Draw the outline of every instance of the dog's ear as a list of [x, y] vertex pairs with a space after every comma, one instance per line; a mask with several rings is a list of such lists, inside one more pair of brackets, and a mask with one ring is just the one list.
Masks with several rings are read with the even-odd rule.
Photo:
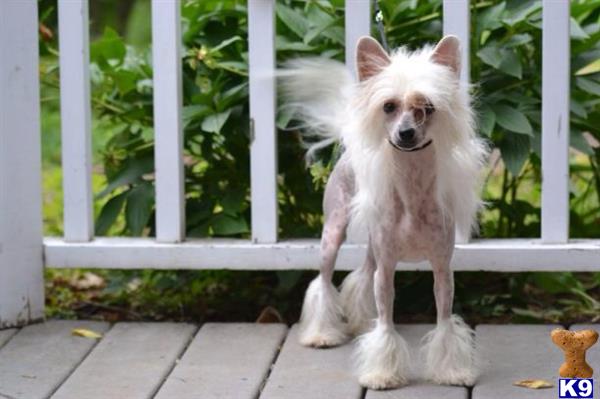
[[438, 64], [446, 66], [453, 70], [457, 76], [459, 76], [461, 67], [460, 62], [460, 43], [458, 37], [451, 35], [447, 35], [442, 38], [433, 51], [431, 58], [432, 61]]
[[367, 36], [363, 36], [358, 41], [356, 53], [357, 61], [356, 59], [357, 70], [359, 81], [363, 81], [377, 74], [384, 68], [390, 64], [390, 57], [376, 40]]

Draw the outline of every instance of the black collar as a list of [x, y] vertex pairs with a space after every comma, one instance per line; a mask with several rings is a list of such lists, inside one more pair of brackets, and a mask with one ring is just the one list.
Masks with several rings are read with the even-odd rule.
[[388, 139], [389, 143], [396, 149], [405, 152], [413, 152], [418, 151], [424, 149], [429, 146], [432, 142], [432, 138], [420, 146], [408, 149], [403, 148], [399, 146], [392, 142], [392, 140]]

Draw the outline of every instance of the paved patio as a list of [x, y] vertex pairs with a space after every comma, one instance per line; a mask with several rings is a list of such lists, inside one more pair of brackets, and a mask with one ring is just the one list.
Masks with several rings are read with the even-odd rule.
[[[279, 324], [208, 323], [200, 327], [183, 323], [109, 323], [90, 321], [63, 321], [59, 320], [0, 332], [0, 399], [39, 399], [43, 398], [70, 399], [132, 399], [136, 398], [185, 399], [197, 398], [268, 399], [346, 399], [361, 398], [374, 399], [393, 398], [397, 399], [532, 398], [557, 398], [557, 388], [534, 390], [512, 386], [514, 381], [540, 377], [557, 385], [557, 371], [562, 361], [562, 353], [550, 342], [549, 333], [555, 325], [480, 325], [476, 327], [478, 354], [483, 371], [475, 387], [435, 386], [418, 380], [418, 369], [410, 385], [401, 389], [377, 392], [361, 389], [352, 373], [350, 357], [352, 345], [326, 350], [318, 350], [301, 347], [297, 342], [297, 327], [288, 328]], [[399, 325], [399, 329], [416, 351], [420, 339], [432, 325]], [[70, 332], [75, 328], [85, 328], [104, 334], [100, 340], [75, 336]], [[600, 371], [600, 350], [594, 346], [588, 353], [588, 362]], [[600, 329], [600, 325], [590, 326], [577, 325], [571, 329], [590, 327]]]

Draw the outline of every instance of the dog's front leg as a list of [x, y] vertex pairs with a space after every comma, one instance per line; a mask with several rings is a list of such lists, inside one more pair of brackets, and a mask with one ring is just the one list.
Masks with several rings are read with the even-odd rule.
[[332, 278], [337, 255], [340, 247], [344, 241], [349, 215], [350, 190], [347, 183], [347, 172], [344, 167], [338, 165], [334, 170], [326, 187], [324, 201], [325, 222], [321, 239], [320, 264], [320, 274], [310, 284], [305, 295], [300, 322], [299, 340], [302, 345], [316, 347], [332, 347], [343, 343], [348, 339], [347, 327], [343, 319], [343, 312], [339, 297], [339, 293], [332, 283]]
[[353, 335], [358, 335], [366, 332], [373, 326], [373, 322], [377, 315], [374, 294], [374, 274], [376, 267], [375, 260], [371, 243], [368, 244], [367, 256], [362, 266], [349, 274], [342, 283], [340, 296], [343, 309], [348, 325], [348, 332]]
[[332, 283], [332, 277], [338, 250], [344, 239], [344, 220], [345, 216], [334, 213], [327, 221], [322, 234], [321, 245], [321, 258], [320, 273], [310, 284], [305, 295], [300, 322], [299, 340], [302, 345], [316, 347], [330, 347], [344, 343], [347, 339], [346, 326], [343, 320], [343, 310], [340, 303], [338, 292]]
[[358, 338], [356, 353], [357, 369], [359, 377], [359, 382], [362, 386], [373, 389], [387, 389], [405, 385], [408, 381], [410, 359], [408, 347], [405, 341], [395, 329], [393, 318], [395, 259], [386, 249], [382, 251], [376, 251], [375, 256], [377, 267], [374, 277], [374, 288], [377, 316], [376, 324], [372, 330]]
[[454, 292], [454, 286], [453, 273], [449, 266], [450, 256], [431, 261], [434, 277], [434, 290], [437, 312], [437, 326], [424, 337], [422, 350], [425, 358], [425, 374], [426, 378], [438, 384], [461, 385], [473, 385], [477, 374], [474, 360], [474, 331], [457, 315], [452, 315], [452, 308]]

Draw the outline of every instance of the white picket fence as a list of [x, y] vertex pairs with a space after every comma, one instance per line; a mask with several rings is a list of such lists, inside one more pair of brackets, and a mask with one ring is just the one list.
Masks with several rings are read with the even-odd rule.
[[[275, 116], [275, 83], [272, 73], [275, 63], [274, 37], [275, 33], [274, 0], [249, 0], [250, 106], [253, 137], [251, 148], [252, 239], [185, 240], [185, 220], [182, 154], [180, 24], [180, 4], [178, 0], [152, 0], [152, 17], [155, 114], [156, 238], [120, 238], [94, 237], [92, 206], [88, 7], [87, 0], [59, 0], [59, 20], [64, 198], [64, 237], [42, 237], [37, 16], [37, 0], [2, 0], [0, 7], [0, 327], [26, 323], [43, 316], [43, 267], [203, 269], [305, 269], [318, 267], [318, 240], [278, 240], [276, 185], [277, 164]], [[457, 246], [453, 262], [454, 270], [518, 271], [600, 270], [600, 240], [568, 240], [569, 54], [569, 1], [544, 0], [543, 4], [542, 205], [542, 235], [540, 239], [479, 240]], [[462, 78], [469, 78], [469, 0], [444, 0], [444, 32], [458, 35], [464, 47]], [[370, 0], [346, 0], [346, 61], [352, 68], [356, 39], [370, 31]], [[346, 270], [357, 267], [364, 260], [365, 246], [360, 244], [344, 244], [338, 259], [339, 268]], [[428, 270], [427, 263], [398, 264], [398, 270]]]

